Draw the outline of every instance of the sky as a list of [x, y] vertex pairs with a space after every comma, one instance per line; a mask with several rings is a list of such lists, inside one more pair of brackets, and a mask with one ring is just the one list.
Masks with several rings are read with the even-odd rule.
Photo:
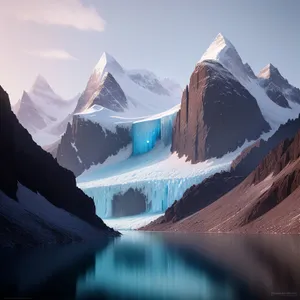
[[38, 73], [45, 77], [54, 90], [65, 99], [70, 99], [83, 90], [94, 67], [104, 50], [113, 56], [126, 69], [148, 69], [160, 77], [171, 77], [183, 86], [187, 84], [197, 62], [220, 31], [236, 48], [244, 62], [248, 62], [256, 73], [269, 63], [274, 64], [291, 83], [300, 88], [300, 30], [300, 1], [294, 0], [141, 0], [0, 0], [0, 35], [1, 39], [0, 52], [0, 84], [9, 94], [13, 104], [21, 97], [23, 90], [29, 91]]

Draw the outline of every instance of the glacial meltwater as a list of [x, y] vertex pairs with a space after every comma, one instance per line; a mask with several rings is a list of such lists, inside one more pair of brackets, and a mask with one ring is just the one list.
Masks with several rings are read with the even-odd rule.
[[91, 244], [76, 244], [61, 246], [51, 246], [40, 249], [2, 249], [0, 257], [1, 268], [0, 277], [0, 291], [2, 299], [150, 299], [170, 299], [243, 300], [300, 298], [300, 237], [283, 235], [246, 235], [159, 233], [135, 232], [124, 232], [120, 238], [103, 239]]

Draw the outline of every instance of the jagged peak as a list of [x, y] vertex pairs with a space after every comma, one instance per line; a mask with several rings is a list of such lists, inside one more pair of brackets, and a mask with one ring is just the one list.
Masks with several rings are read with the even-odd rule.
[[223, 34], [219, 33], [206, 51], [198, 62], [198, 64], [207, 61], [214, 61], [219, 63], [229, 71], [237, 80], [244, 81], [249, 80], [250, 77], [246, 68], [242, 61], [242, 60], [236, 49], [233, 45]]
[[262, 69], [258, 75], [259, 78], [269, 79], [271, 76], [276, 75], [280, 75], [282, 78], [282, 76], [279, 71], [273, 64], [270, 63], [268, 64]]
[[101, 75], [101, 76], [105, 74], [105, 70], [106, 72], [108, 68], [110, 72], [115, 71], [123, 71], [122, 67], [120, 65], [113, 56], [109, 54], [106, 52], [104, 52], [101, 56], [99, 60], [94, 69], [94, 72]]

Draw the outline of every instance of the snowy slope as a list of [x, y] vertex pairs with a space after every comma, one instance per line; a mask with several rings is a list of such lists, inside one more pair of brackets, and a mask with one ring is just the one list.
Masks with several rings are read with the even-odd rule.
[[294, 102], [290, 101], [290, 108], [282, 108], [271, 100], [266, 93], [266, 91], [260, 85], [258, 79], [251, 76], [248, 64], [244, 65], [238, 53], [232, 43], [221, 34], [219, 34], [207, 50], [203, 55], [198, 63], [208, 60], [213, 60], [217, 61], [230, 71], [235, 78], [255, 97], [265, 119], [270, 125], [274, 129], [278, 128], [280, 124], [284, 123], [289, 119], [293, 119], [297, 117], [300, 111], [300, 106]]
[[[180, 103], [181, 89], [179, 85], [173, 81], [165, 79], [161, 80], [151, 72], [146, 70], [138, 70], [126, 71], [110, 54], [104, 53], [96, 65], [88, 82], [87, 86], [78, 103], [76, 111], [79, 116], [104, 125], [104, 127], [113, 130], [112, 124], [123, 123], [131, 123], [138, 119], [160, 113], [165, 111]], [[124, 111], [118, 112], [96, 105], [90, 107], [86, 107], [92, 98], [99, 94], [103, 81], [108, 73], [112, 75], [125, 94], [127, 101], [127, 106]]]
[[17, 116], [20, 122], [30, 133], [35, 141], [41, 146], [48, 146], [58, 141], [60, 137], [65, 131], [68, 122], [72, 121], [72, 115], [76, 106], [79, 96], [79, 95], [69, 100], [64, 100], [56, 94], [45, 79], [40, 75], [39, 75], [28, 93], [24, 92], [19, 104], [19, 108], [17, 112]]

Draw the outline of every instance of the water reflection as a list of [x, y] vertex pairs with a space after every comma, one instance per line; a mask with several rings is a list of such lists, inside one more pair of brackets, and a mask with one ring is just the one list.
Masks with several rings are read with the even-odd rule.
[[111, 299], [211, 299], [219, 300], [228, 299], [241, 299], [242, 292], [245, 299], [250, 297], [250, 291], [246, 290], [242, 283], [238, 278], [234, 278], [229, 272], [201, 258], [200, 254], [192, 256], [188, 249], [178, 248], [175, 244], [170, 245], [159, 234], [127, 233], [122, 238], [117, 240], [101, 253], [96, 256], [96, 260], [95, 267], [91, 268], [85, 275], [80, 277], [77, 284], [77, 299], [96, 298], [98, 293], [106, 292]]
[[0, 298], [25, 297], [35, 299], [75, 299], [80, 300], [107, 299], [183, 299], [229, 300], [284, 299], [299, 299], [300, 267], [300, 238], [296, 236], [212, 235], [127, 232], [120, 238], [100, 241], [95, 244], [80, 244], [35, 250], [15, 251], [0, 250]]

